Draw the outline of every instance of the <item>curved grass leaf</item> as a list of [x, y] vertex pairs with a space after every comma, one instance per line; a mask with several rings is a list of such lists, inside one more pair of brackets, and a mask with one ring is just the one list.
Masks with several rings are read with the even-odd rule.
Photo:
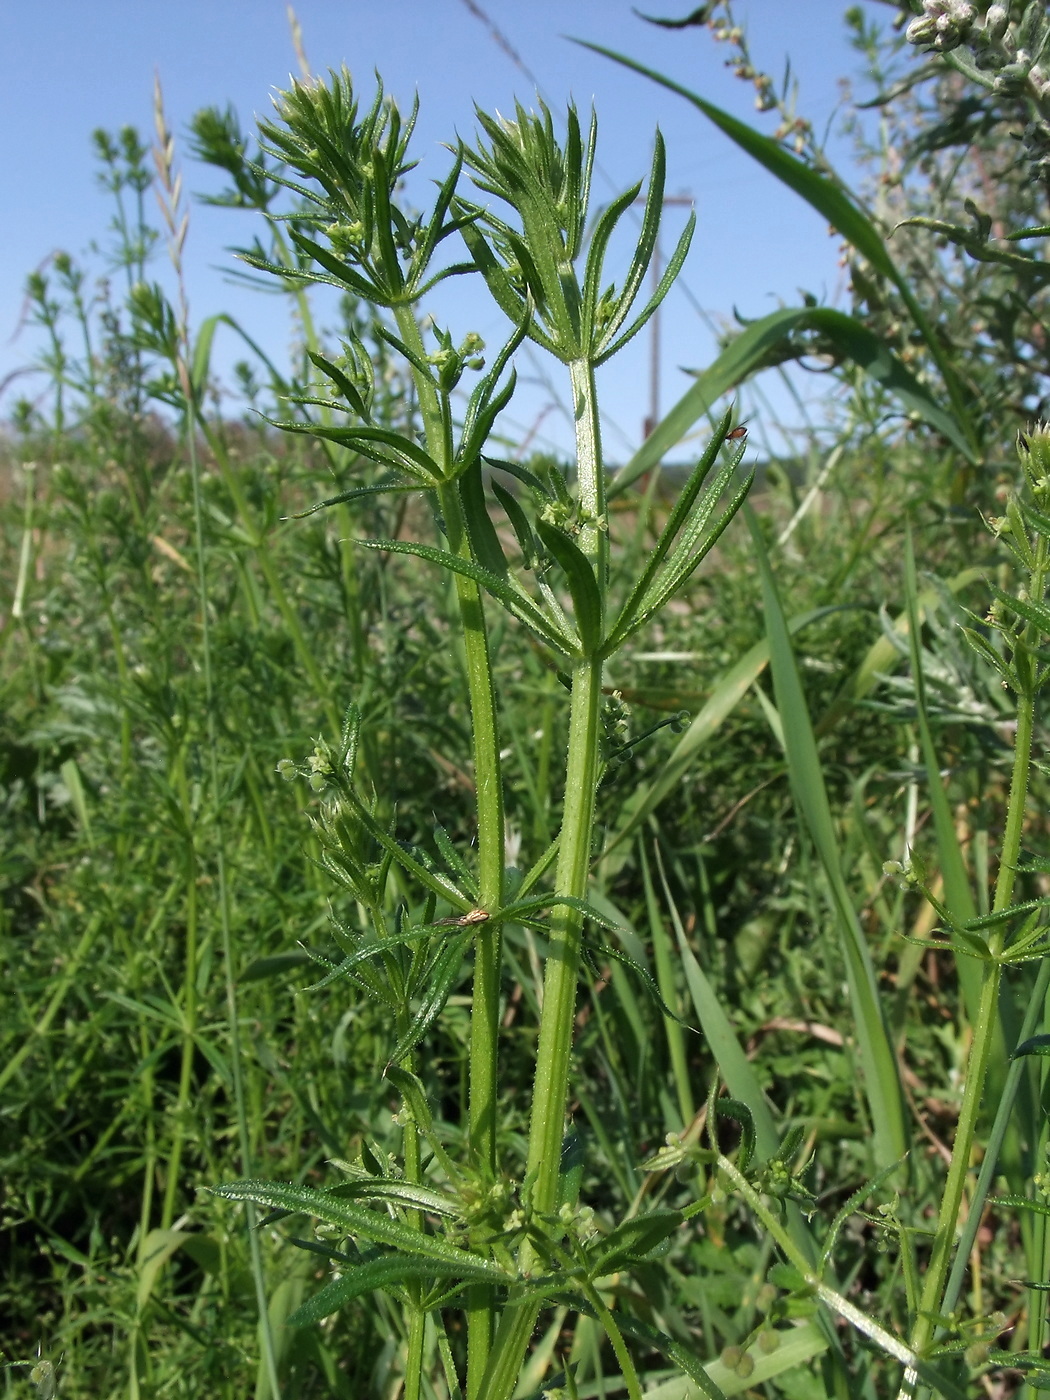
[[686, 985], [704, 1035], [731, 1095], [748, 1107], [754, 1124], [757, 1150], [762, 1162], [774, 1158], [780, 1143], [780, 1136], [773, 1113], [753, 1066], [744, 1051], [714, 988], [702, 969], [690, 946], [667, 880], [658, 848], [657, 863], [665, 900], [675, 933]]
[[878, 229], [840, 184], [787, 151], [782, 144], [759, 132], [678, 83], [632, 59], [597, 44], [574, 41], [646, 77], [689, 101], [742, 149], [788, 187], [800, 195], [881, 273], [895, 285], [942, 376], [952, 407], [953, 431], [948, 435], [974, 464], [979, 460], [976, 435], [969, 414], [965, 390], [933, 327], [903, 274], [897, 268]]
[[[705, 1370], [710, 1380], [716, 1384], [727, 1398], [756, 1389], [764, 1383], [796, 1368], [805, 1366], [811, 1375], [814, 1371], [813, 1362], [829, 1345], [816, 1322], [808, 1321], [800, 1325], [778, 1328], [773, 1331], [778, 1343], [774, 1350], [765, 1350], [757, 1344], [748, 1349], [747, 1354], [753, 1363], [753, 1368], [745, 1378], [718, 1360], [707, 1363]], [[646, 1391], [644, 1400], [697, 1400], [704, 1392], [689, 1386], [684, 1387], [680, 1380], [670, 1380]], [[813, 1396], [823, 1395], [823, 1387], [814, 1379]], [[789, 1392], [795, 1394], [811, 1393], [800, 1389]]]
[[[963, 924], [973, 919], [977, 912], [956, 830], [956, 824], [941, 775], [941, 765], [935, 748], [927, 711], [921, 645], [918, 580], [915, 562], [913, 537], [909, 528], [905, 559], [905, 581], [909, 647], [920, 741], [923, 757], [947, 909], [954, 923]], [[976, 1024], [979, 1006], [982, 974], [971, 959], [957, 959], [956, 963], [970, 1025]], [[1005, 1057], [1005, 1048], [1000, 1031], [995, 1049], [996, 1059], [1001, 1066]]]
[[[677, 786], [695, 760], [697, 754], [734, 710], [769, 662], [769, 642], [764, 640], [754, 645], [718, 681], [704, 705], [680, 739], [654, 780], [646, 786], [639, 787], [625, 806], [621, 824], [608, 843], [600, 859], [604, 859], [639, 827]], [[835, 607], [824, 607], [799, 615], [787, 624], [792, 634], [835, 611]]]
[[835, 344], [841, 352], [897, 398], [907, 408], [954, 444], [973, 463], [978, 457], [967, 435], [957, 422], [876, 335], [847, 314], [826, 307], [784, 308], [750, 323], [706, 370], [699, 374], [692, 385], [610, 483], [609, 497], [620, 493], [663, 458], [718, 399], [764, 365], [770, 352], [789, 336], [801, 330], [817, 330]]

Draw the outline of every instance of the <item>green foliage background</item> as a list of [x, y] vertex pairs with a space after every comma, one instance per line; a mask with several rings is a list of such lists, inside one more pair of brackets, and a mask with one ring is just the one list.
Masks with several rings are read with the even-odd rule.
[[[333, 1165], [397, 1150], [401, 1099], [385, 1075], [393, 1028], [344, 981], [308, 991], [338, 947], [331, 923], [354, 911], [320, 866], [317, 794], [277, 773], [335, 737], [351, 697], [364, 714], [362, 763], [382, 817], [404, 841], [432, 847], [435, 819], [461, 849], [473, 838], [470, 739], [449, 585], [436, 573], [424, 594], [417, 560], [350, 549], [350, 535], [426, 538], [429, 524], [414, 496], [368, 496], [303, 520], [290, 517], [345, 485], [339, 455], [212, 401], [193, 430], [203, 463], [203, 531], [216, 700], [207, 714], [187, 451], [163, 405], [179, 401], [163, 357], [164, 309], [143, 286], [155, 233], [142, 198], [152, 179], [145, 150], [130, 131], [95, 141], [122, 208], [126, 288], [100, 299], [89, 271], [62, 257], [29, 284], [54, 390], [45, 410], [21, 404], [7, 430], [0, 492], [5, 606], [0, 644], [0, 903], [5, 1009], [0, 1044], [3, 1346], [8, 1394], [48, 1393], [50, 1360], [61, 1396], [271, 1396], [241, 1208], [205, 1189], [244, 1176], [320, 1186], [340, 1179]], [[1003, 820], [1013, 741], [1002, 687], [959, 640], [959, 624], [983, 616], [1003, 558], [983, 524], [1015, 481], [1011, 442], [1024, 417], [1043, 412], [1047, 365], [1039, 331], [1046, 266], [976, 258], [1046, 216], [1046, 176], [1016, 158], [1017, 94], [973, 94], [962, 71], [916, 70], [854, 18], [892, 126], [873, 159], [877, 197], [857, 204], [883, 239], [899, 217], [913, 218], [898, 280], [855, 251], [856, 323], [900, 356], [922, 396], [948, 411], [944, 368], [971, 410], [956, 428], [971, 450], [900, 417], [900, 380], [871, 374], [831, 319], [798, 320], [752, 365], [820, 353], [838, 367], [836, 408], [794, 458], [769, 463], [754, 506], [796, 652], [843, 874], [899, 1061], [911, 1146], [906, 1176], [850, 1213], [831, 1254], [840, 1290], [887, 1326], [906, 1332], [912, 1280], [901, 1276], [897, 1245], [936, 1211], [971, 1031], [955, 962], [900, 937], [930, 937], [937, 919], [917, 895], [886, 878], [883, 862], [921, 852], [943, 894], [906, 624], [904, 525], [916, 540], [924, 701], [960, 849], [981, 901]], [[673, 1134], [688, 1138], [729, 1058], [703, 1015], [713, 993], [780, 1125], [798, 1129], [790, 1164], [805, 1169], [806, 1208], [825, 1226], [872, 1174], [870, 1108], [859, 1073], [838, 921], [789, 779], [784, 697], [773, 690], [756, 550], [742, 527], [726, 535], [687, 593], [617, 661], [605, 701], [606, 753], [616, 759], [599, 793], [595, 895], [682, 1024], [666, 1014], [627, 967], [600, 956], [587, 970], [576, 1023], [573, 1115], [586, 1147], [581, 1199], [612, 1223], [643, 1202], [682, 1206], [705, 1184], [697, 1169], [642, 1170]], [[752, 1385], [787, 1397], [829, 1393], [884, 1394], [891, 1371], [846, 1334], [834, 1367], [808, 1298], [739, 1200], [716, 1187], [702, 1225], [615, 1279], [616, 1305], [709, 1362], [725, 1395]], [[285, 1395], [396, 1395], [406, 1336], [400, 1308], [381, 1291], [308, 1328], [285, 1321], [329, 1277], [325, 1258], [291, 1242], [312, 1227], [301, 1219], [259, 1226], [278, 1369]], [[563, 796], [554, 777], [564, 721], [560, 677], [502, 621], [491, 638], [502, 703], [512, 864], [525, 870], [552, 841]], [[956, 1350], [1009, 1376], [1009, 1352], [1042, 1345], [1041, 1296], [1018, 1282], [1047, 1277], [1040, 1216], [992, 1208]], [[530, 929], [507, 930], [498, 1130], [502, 1160], [521, 1167], [542, 953]], [[618, 1371], [593, 1319], [551, 1309], [523, 1395], [570, 1362], [582, 1397]], [[422, 1076], [451, 1136], [462, 1119], [468, 1049], [467, 965], [429, 1039]], [[1005, 1189], [1041, 1202], [1046, 1167], [1042, 1072], [1027, 1070], [1002, 1166]], [[305, 352], [322, 348], [300, 287], [287, 285], [305, 353], [290, 375], [253, 355], [239, 375], [259, 409], [278, 417], [315, 376]], [[639, 460], [636, 487], [615, 497], [610, 529], [629, 544], [625, 574], [652, 548], [671, 490]], [[400, 431], [416, 423], [414, 402], [364, 304], [347, 300], [340, 313], [375, 365], [378, 417]], [[195, 123], [196, 153], [234, 173], [240, 202], [265, 215], [272, 191], [252, 182], [228, 116], [212, 111]], [[991, 219], [965, 232], [967, 163], [947, 168], [962, 139], [983, 160], [1004, 162]], [[304, 252], [282, 225], [261, 223], [255, 258], [289, 270]], [[1013, 1044], [1035, 974], [1011, 972], [1000, 1004], [1005, 1037]], [[232, 982], [248, 1110], [246, 1155], [233, 1112]], [[1025, 847], [1045, 845], [1046, 778], [1033, 772]], [[639, 1342], [652, 1395], [693, 1395]], [[834, 175], [787, 131], [777, 145], [832, 190]], [[227, 891], [232, 965], [223, 958], [219, 881]], [[1042, 896], [1046, 874], [1028, 871], [1023, 893]], [[218, 761], [218, 801], [209, 795], [211, 749]]]

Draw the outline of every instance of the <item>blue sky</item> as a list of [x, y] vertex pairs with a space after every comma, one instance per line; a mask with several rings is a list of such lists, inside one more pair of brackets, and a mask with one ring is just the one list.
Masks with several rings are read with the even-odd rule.
[[[603, 202], [647, 172], [654, 128], [659, 124], [668, 147], [667, 193], [693, 196], [699, 223], [680, 289], [672, 293], [663, 316], [660, 399], [665, 410], [689, 385], [679, 366], [703, 367], [714, 351], [710, 325], [796, 303], [803, 288], [832, 304], [844, 300], [838, 246], [817, 215], [750, 161], [682, 99], [567, 41], [569, 34], [626, 52], [770, 131], [775, 119], [754, 113], [752, 90], [725, 70], [726, 51], [705, 30], [667, 31], [644, 24], [623, 0], [372, 0], [297, 0], [307, 57], [315, 71], [347, 63], [363, 93], [370, 95], [373, 69], [404, 107], [418, 91], [421, 109], [415, 144], [421, 178], [440, 178], [449, 160], [440, 143], [474, 131], [473, 104], [507, 111], [516, 97], [529, 104], [536, 88], [476, 15], [480, 8], [503, 33], [556, 112], [571, 96], [584, 111], [593, 103], [600, 119], [596, 201]], [[8, 3], [0, 16], [0, 114], [7, 137], [1, 149], [0, 383], [38, 353], [33, 330], [19, 327], [25, 275], [59, 248], [81, 258], [96, 276], [106, 270], [90, 243], [103, 239], [112, 212], [97, 182], [90, 146], [91, 130], [131, 124], [152, 137], [152, 84], [157, 71], [191, 192], [216, 188], [216, 180], [189, 160], [183, 134], [190, 114], [203, 105], [234, 105], [245, 125], [270, 111], [270, 95], [296, 68], [284, 0], [97, 0], [53, 0], [48, 4]], [[857, 58], [846, 42], [843, 0], [738, 0], [756, 61], [779, 80], [788, 56], [800, 87], [799, 109], [820, 129], [834, 120], [842, 78], [856, 76]], [[186, 249], [191, 319], [228, 310], [278, 359], [286, 354], [292, 330], [279, 301], [227, 283], [228, 245], [251, 241], [250, 215], [194, 204]], [[607, 454], [622, 461], [637, 444], [648, 403], [648, 341], [641, 338], [605, 372]], [[519, 363], [523, 383], [508, 416], [510, 432], [536, 431], [536, 441], [564, 447], [569, 437], [557, 367], [536, 358]], [[500, 314], [460, 279], [435, 310], [459, 334], [471, 328], [494, 340], [504, 331]], [[43, 380], [22, 375], [5, 390], [0, 412], [9, 411], [14, 395], [39, 393]], [[686, 14], [690, 0], [649, 0], [651, 13]], [[669, 208], [664, 248], [672, 247], [687, 211]], [[788, 395], [771, 381], [770, 398], [776, 413], [792, 418]], [[220, 369], [243, 354], [230, 339], [216, 347]], [[849, 146], [839, 138], [830, 145], [841, 166], [849, 168]], [[868, 0], [866, 11], [886, 21], [893, 12]], [[160, 254], [151, 275], [167, 280], [166, 258]], [[532, 382], [549, 374], [554, 390]], [[807, 393], [822, 387], [807, 376]]]

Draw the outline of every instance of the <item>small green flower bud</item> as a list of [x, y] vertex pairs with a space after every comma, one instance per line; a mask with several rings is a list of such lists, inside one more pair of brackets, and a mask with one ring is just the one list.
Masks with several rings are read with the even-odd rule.
[[322, 792], [327, 785], [326, 780], [323, 774], [319, 772], [313, 772], [309, 778], [309, 786], [315, 792]]
[[985, 33], [990, 40], [997, 42], [1003, 37], [1009, 22], [1009, 13], [1007, 7], [1002, 4], [996, 3], [990, 6], [985, 15], [984, 26]]
[[987, 1362], [990, 1351], [989, 1345], [984, 1341], [971, 1343], [964, 1352], [964, 1358], [968, 1366], [974, 1368], [982, 1366]]
[[764, 1312], [768, 1311], [776, 1300], [779, 1292], [774, 1284], [766, 1282], [762, 1285], [756, 1296], [755, 1305], [758, 1310]]
[[1008, 96], [1017, 96], [1022, 93], [1027, 75], [1027, 69], [1025, 65], [1019, 62], [1013, 62], [1000, 69], [995, 76], [993, 84], [996, 93]]
[[936, 19], [929, 15], [924, 15], [911, 21], [905, 32], [906, 42], [916, 45], [932, 44], [936, 36]]

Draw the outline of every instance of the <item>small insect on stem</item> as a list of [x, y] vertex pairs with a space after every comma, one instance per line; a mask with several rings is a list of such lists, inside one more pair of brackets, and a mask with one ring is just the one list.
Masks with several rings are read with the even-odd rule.
[[434, 922], [433, 927], [447, 926], [464, 927], [470, 927], [489, 921], [490, 915], [486, 910], [480, 908], [471, 910], [460, 916], [441, 919]]
[[748, 431], [746, 424], [740, 424], [726, 434], [724, 441], [728, 442], [733, 441], [738, 441], [746, 438]]

